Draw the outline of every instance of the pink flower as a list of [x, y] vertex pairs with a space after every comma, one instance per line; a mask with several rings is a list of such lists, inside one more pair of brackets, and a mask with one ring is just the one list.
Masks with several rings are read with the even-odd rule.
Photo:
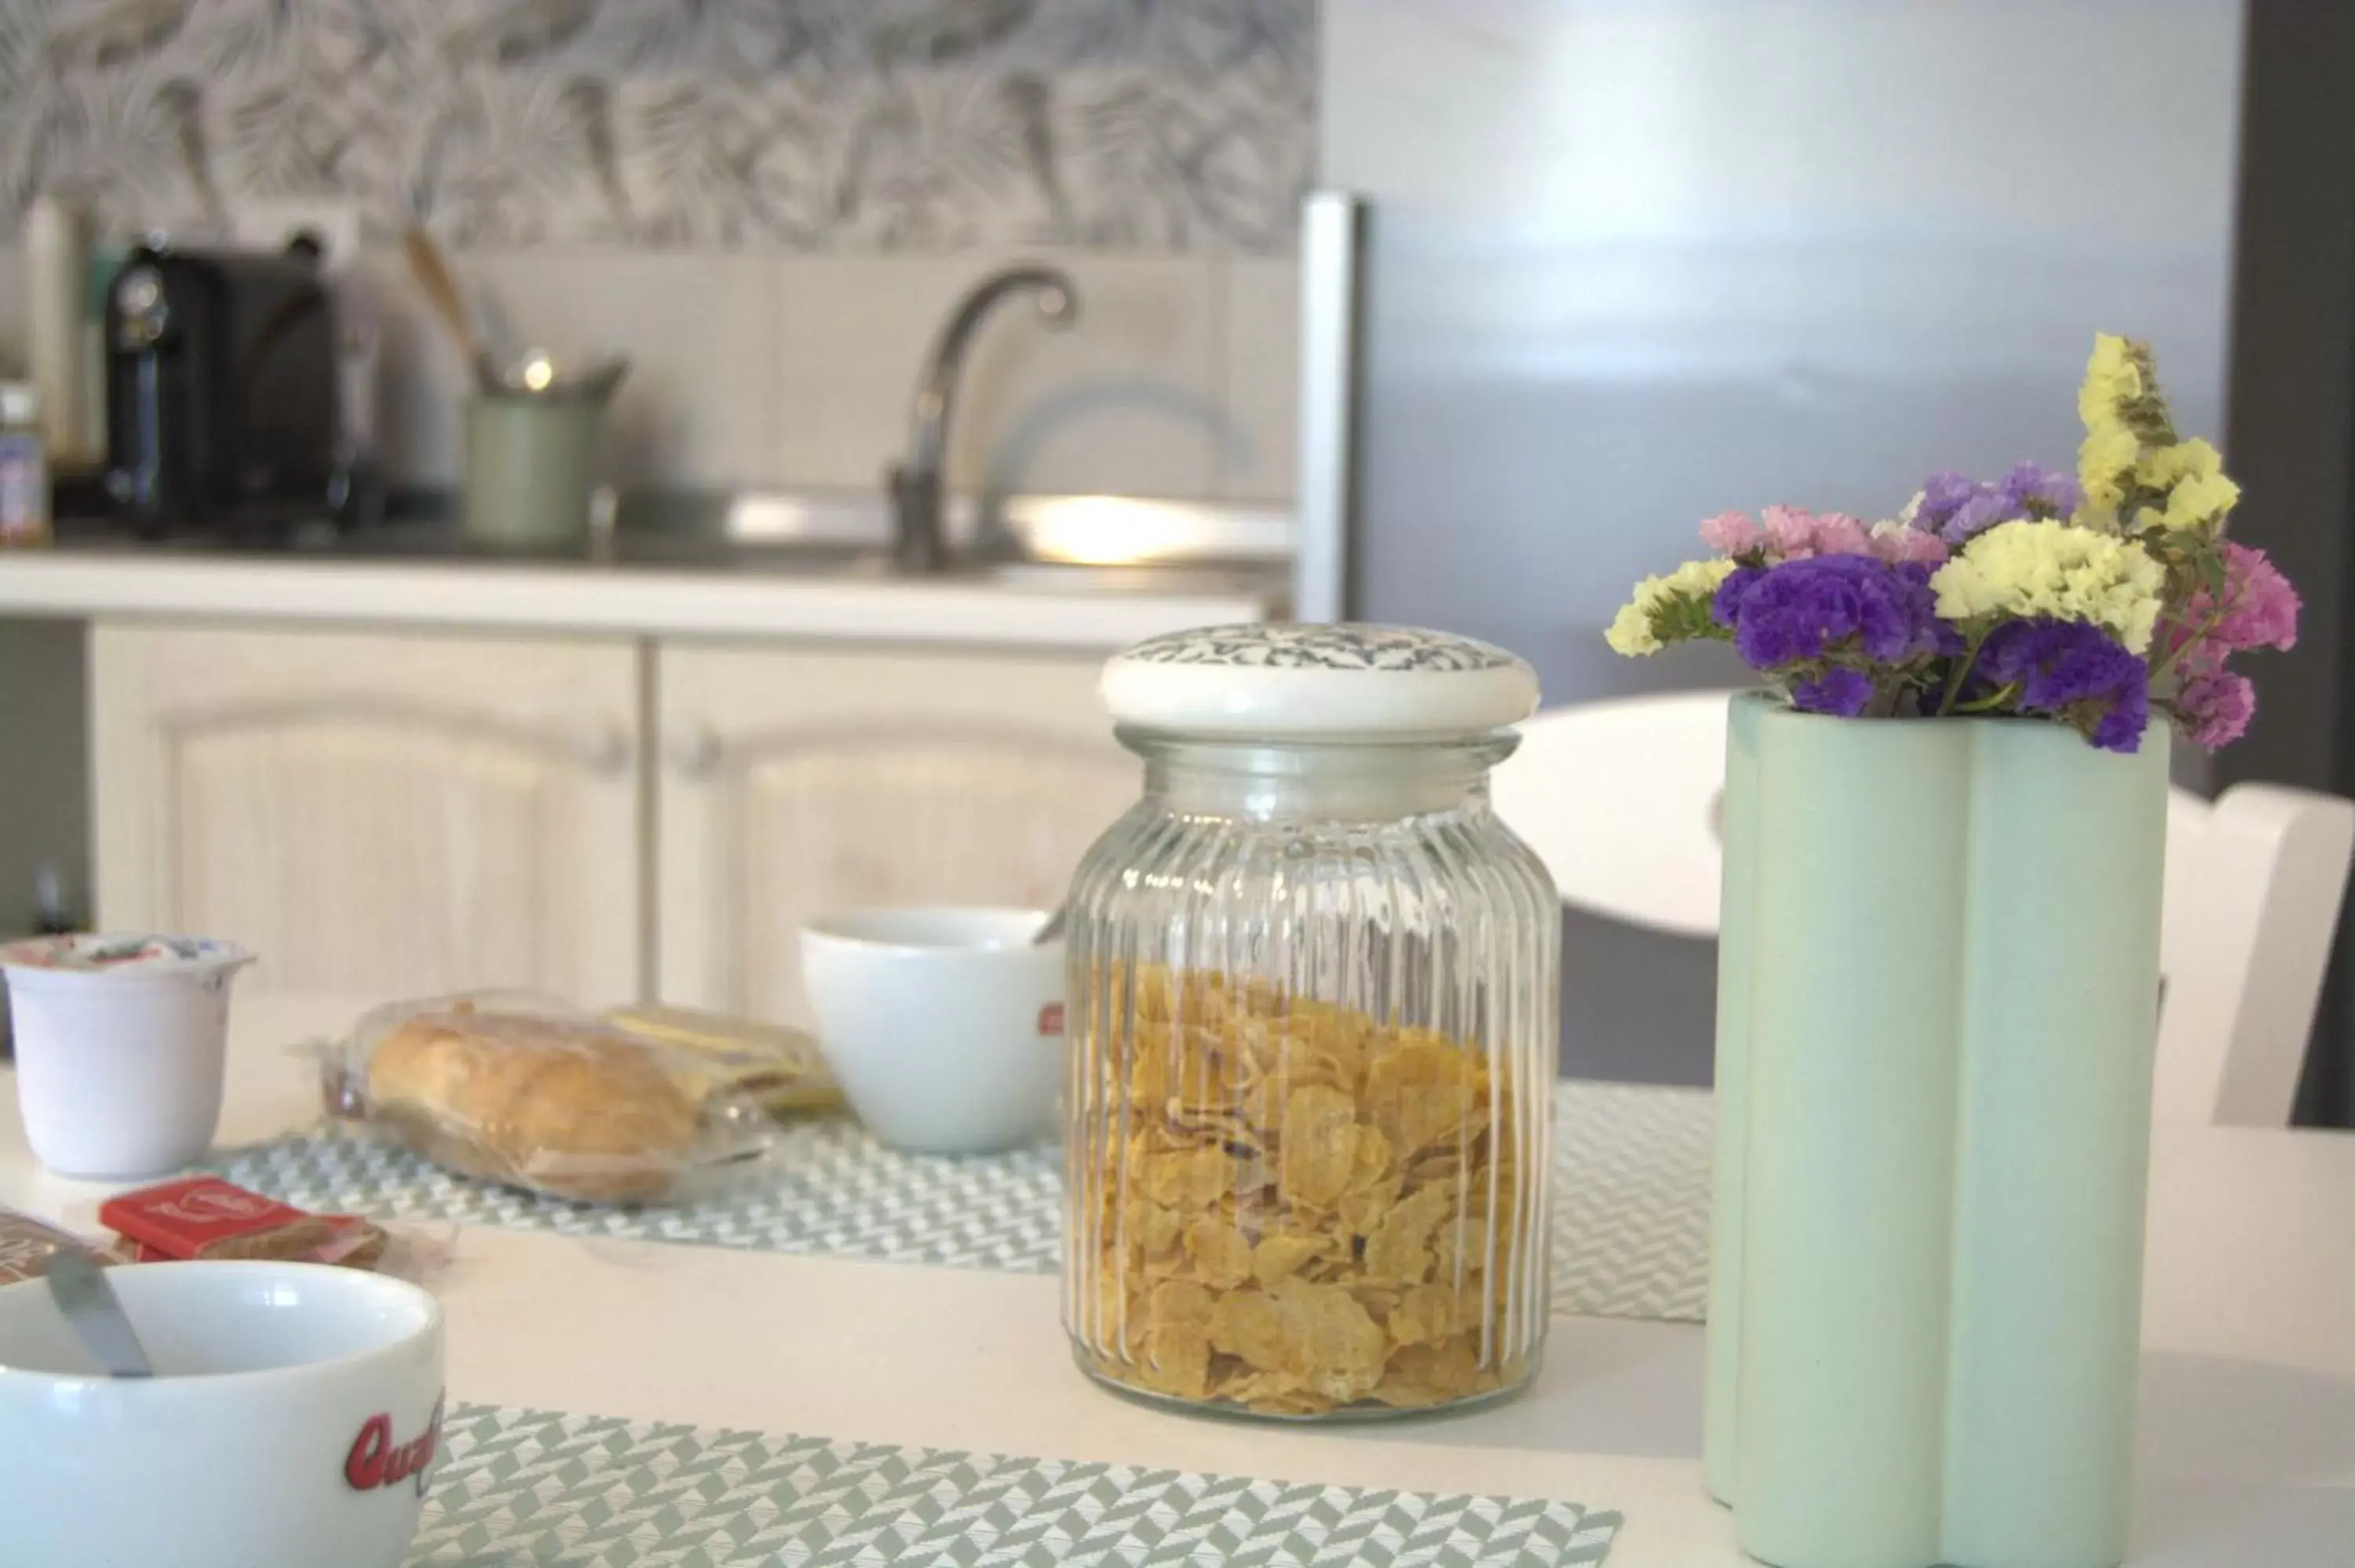
[[1700, 525], [1700, 537], [1709, 547], [1730, 558], [1754, 551], [1765, 542], [1764, 531], [1744, 513], [1727, 511], [1704, 521]]
[[2220, 670], [2192, 676], [2184, 682], [2174, 701], [2175, 713], [2189, 740], [2212, 752], [2243, 736], [2254, 712], [2254, 686], [2246, 677]]
[[1813, 514], [1802, 509], [1771, 504], [1762, 510], [1767, 548], [1772, 554], [1785, 559], [1803, 558], [1816, 554], [1816, 520]]
[[1762, 510], [1765, 550], [1779, 560], [1796, 560], [1828, 555], [1877, 555], [1869, 525], [1854, 517], [1839, 514], [1814, 514], [1803, 509], [1785, 506], [1770, 506]]
[[2222, 546], [2226, 575], [2224, 613], [2187, 650], [2182, 646], [2213, 611], [2214, 600], [2204, 588], [2191, 596], [2185, 607], [2182, 628], [2174, 633], [2170, 646], [2181, 650], [2180, 668], [2187, 677], [2211, 675], [2221, 672], [2229, 652], [2254, 648], [2288, 649], [2295, 644], [2301, 602], [2296, 593], [2263, 551], [2228, 541]]
[[[2287, 650], [2295, 645], [2301, 602], [2296, 591], [2262, 550], [2226, 541], [2222, 546], [2226, 568], [2225, 612], [2211, 635], [2214, 641], [2228, 649], [2271, 648]], [[2193, 599], [2194, 614], [2205, 614], [2204, 594]]]
[[1870, 552], [1891, 564], [1914, 563], [1934, 567], [1943, 564], [1951, 553], [1948, 545], [1936, 535], [1902, 524], [1879, 524], [1870, 535]]
[[1841, 514], [1822, 514], [1815, 518], [1815, 550], [1818, 555], [1874, 555], [1869, 526], [1859, 519]]

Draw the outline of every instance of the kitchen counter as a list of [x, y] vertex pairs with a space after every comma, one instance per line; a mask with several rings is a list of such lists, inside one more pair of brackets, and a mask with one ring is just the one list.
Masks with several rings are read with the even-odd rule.
[[1038, 648], [1109, 649], [1169, 630], [1265, 618], [1283, 609], [1290, 585], [1281, 565], [1085, 567], [1016, 561], [975, 565], [929, 577], [898, 574], [874, 551], [774, 546], [654, 530], [621, 530], [588, 546], [559, 552], [488, 551], [467, 544], [447, 524], [418, 524], [299, 538], [268, 546], [139, 544], [113, 535], [66, 528], [55, 548], [0, 553], [0, 615], [61, 618], [152, 616], [696, 638], [778, 638]]

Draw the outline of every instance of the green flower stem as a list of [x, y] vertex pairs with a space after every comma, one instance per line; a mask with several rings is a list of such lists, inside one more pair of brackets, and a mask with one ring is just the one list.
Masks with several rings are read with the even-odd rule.
[[[2212, 633], [2221, 623], [2223, 613], [2220, 610], [2204, 620], [2198, 628], [2162, 658], [2150, 666], [2150, 680], [2155, 683], [2167, 675], [2177, 662], [2190, 651]], [[2182, 623], [2170, 620], [2166, 624], [2179, 627]]]
[[1945, 716], [1953, 712], [1961, 690], [1992, 628], [1976, 630], [1968, 639], [1965, 652], [1947, 685], [1935, 716]]

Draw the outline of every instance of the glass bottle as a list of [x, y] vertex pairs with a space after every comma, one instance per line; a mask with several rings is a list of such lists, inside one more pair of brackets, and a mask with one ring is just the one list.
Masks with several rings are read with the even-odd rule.
[[46, 451], [39, 424], [39, 400], [30, 384], [0, 382], [0, 547], [46, 545], [51, 538], [50, 492]]
[[1270, 626], [1190, 632], [1139, 645], [1109, 665], [1104, 687], [1124, 742], [1146, 760], [1145, 797], [1092, 848], [1073, 881], [1068, 938], [1066, 1321], [1082, 1367], [1106, 1383], [1174, 1402], [1294, 1419], [1437, 1408], [1513, 1392], [1536, 1373], [1548, 1320], [1548, 1168], [1558, 1024], [1560, 905], [1543, 865], [1489, 810], [1487, 770], [1509, 753], [1538, 688], [1527, 664], [1483, 643], [1400, 629]]

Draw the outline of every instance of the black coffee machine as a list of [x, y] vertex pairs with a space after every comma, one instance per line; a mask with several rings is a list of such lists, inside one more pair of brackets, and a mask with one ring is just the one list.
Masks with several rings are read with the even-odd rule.
[[115, 514], [144, 536], [270, 532], [333, 515], [344, 501], [336, 311], [315, 241], [299, 237], [282, 252], [185, 249], [154, 239], [131, 250], [108, 291], [105, 316], [107, 437], [106, 493]]

